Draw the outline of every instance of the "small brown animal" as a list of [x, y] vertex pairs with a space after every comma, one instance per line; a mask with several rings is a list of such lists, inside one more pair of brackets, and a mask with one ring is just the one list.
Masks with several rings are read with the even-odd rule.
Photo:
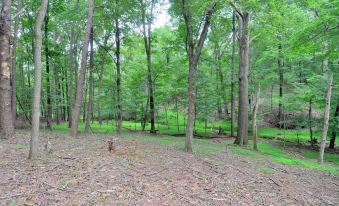
[[115, 146], [114, 141], [115, 140], [111, 139], [107, 141], [108, 145], [108, 151], [110, 152], [114, 152], [115, 150]]

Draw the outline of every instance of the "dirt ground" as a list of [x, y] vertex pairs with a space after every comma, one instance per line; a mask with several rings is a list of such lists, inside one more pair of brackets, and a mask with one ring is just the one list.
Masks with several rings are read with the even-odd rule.
[[29, 137], [29, 131], [18, 131], [15, 139], [0, 141], [0, 205], [137, 205], [253, 205], [339, 205], [339, 178], [331, 175], [297, 167], [277, 165], [266, 159], [233, 155], [225, 152], [207, 156], [199, 156], [188, 154], [167, 146], [129, 138], [121, 139], [115, 153], [108, 153], [106, 140], [110, 137], [93, 135], [71, 138], [66, 135], [51, 133], [44, 133], [41, 141], [45, 142], [48, 137], [54, 151], [50, 154], [44, 153], [42, 144], [40, 159], [32, 162], [27, 160]]

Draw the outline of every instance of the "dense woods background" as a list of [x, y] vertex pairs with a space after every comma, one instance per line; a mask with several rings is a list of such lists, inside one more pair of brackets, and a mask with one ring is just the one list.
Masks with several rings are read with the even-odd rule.
[[[334, 148], [338, 125], [339, 96], [337, 83], [339, 78], [338, 74], [338, 2], [334, 0], [262, 1], [258, 0], [244, 1], [188, 1], [128, 0], [60, 1], [3, 0], [1, 12], [1, 131], [3, 137], [10, 137], [13, 133], [13, 125], [17, 128], [26, 128], [33, 124], [33, 128], [42, 127], [46, 129], [60, 128], [66, 121], [75, 137], [83, 122], [87, 133], [97, 125], [108, 124], [119, 134], [124, 130], [144, 130], [152, 133], [187, 134], [186, 151], [192, 151], [192, 136], [197, 135], [225, 135], [236, 136], [236, 143], [247, 145], [248, 137], [252, 138], [253, 128], [269, 128], [290, 129], [306, 133], [312, 145], [317, 145], [322, 137], [330, 141], [329, 147]], [[333, 93], [328, 97], [329, 113], [329, 132], [325, 131], [326, 123], [326, 95], [331, 88]], [[170, 18], [168, 25], [157, 25], [153, 23], [160, 18]], [[33, 89], [41, 86], [41, 99], [36, 96], [40, 91]], [[37, 71], [41, 65], [41, 85]], [[333, 83], [327, 86], [332, 75]], [[32, 136], [38, 136], [36, 129]], [[253, 126], [253, 116], [257, 122]], [[259, 137], [266, 136], [259, 132]]]

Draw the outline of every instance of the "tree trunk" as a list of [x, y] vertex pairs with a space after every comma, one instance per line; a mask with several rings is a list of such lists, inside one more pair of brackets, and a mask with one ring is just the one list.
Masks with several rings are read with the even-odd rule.
[[260, 94], [260, 87], [261, 86], [257, 85], [256, 91], [255, 104], [254, 102], [253, 113], [253, 149], [256, 151], [258, 151], [257, 140], [258, 136], [257, 138], [257, 112], [259, 104]]
[[[72, 122], [72, 117], [73, 99], [73, 66], [75, 66], [75, 56], [74, 52], [75, 46], [74, 47], [75, 42], [74, 41], [74, 30], [72, 27], [70, 41], [69, 66], [70, 77], [69, 78], [69, 83], [68, 100], [68, 106], [67, 104], [68, 110], [68, 127], [71, 128]], [[76, 67], [75, 70], [77, 69]]]
[[271, 92], [270, 103], [271, 113], [273, 110], [273, 97], [274, 85], [271, 86]]
[[16, 111], [17, 113], [16, 105], [17, 99], [16, 101], [17, 80], [17, 76], [16, 57], [16, 52], [18, 44], [18, 40], [19, 22], [19, 17], [20, 17], [19, 13], [22, 7], [22, 1], [20, 0], [18, 0], [16, 10], [17, 16], [16, 14], [15, 20], [13, 41], [12, 54], [12, 68], [11, 77], [12, 93], [11, 97], [12, 115], [13, 125], [14, 125], [16, 118]]
[[34, 90], [32, 108], [32, 124], [31, 137], [29, 154], [28, 159], [36, 159], [38, 151], [39, 128], [40, 118], [40, 108], [41, 86], [41, 57], [42, 37], [41, 30], [42, 24], [46, 14], [48, 5], [48, 0], [43, 0], [40, 9], [37, 19], [35, 27], [35, 34], [34, 57], [35, 79]]
[[249, 18], [249, 13], [245, 12], [238, 15], [239, 29], [240, 33], [239, 46], [239, 83], [238, 81], [239, 89], [238, 115], [238, 124], [237, 137], [235, 143], [242, 145], [247, 145], [248, 141], [248, 103], [249, 105], [248, 96], [248, 80], [249, 58]]
[[146, 17], [146, 6], [143, 0], [140, 0], [140, 1], [142, 5], [142, 12], [143, 30], [143, 34], [145, 47], [147, 63], [147, 73], [148, 91], [150, 111], [150, 120], [151, 126], [150, 133], [156, 133], [155, 126], [155, 105], [154, 101], [153, 82], [152, 72], [151, 53], [151, 27], [152, 23], [153, 13], [154, 0], [151, 0], [151, 8], [150, 13], [148, 17]]
[[55, 101], [56, 105], [55, 104], [56, 108], [56, 119], [57, 125], [59, 125], [61, 121], [60, 103], [61, 99], [61, 93], [60, 89], [62, 88], [60, 88], [59, 75], [57, 65], [54, 65], [54, 77], [55, 85], [56, 97], [54, 101]]
[[309, 121], [309, 125], [310, 139], [312, 146], [316, 143], [314, 139], [313, 138], [312, 120], [312, 98], [310, 98], [309, 101], [309, 110], [308, 115]]
[[[121, 71], [120, 52], [120, 43], [121, 39], [119, 23], [119, 19], [117, 16], [115, 19], [115, 33], [116, 49], [115, 53], [116, 57], [116, 70], [117, 74], [116, 78], [117, 94], [117, 127], [116, 132], [119, 137], [121, 135], [122, 125], [122, 103], [121, 96], [122, 98], [121, 91]], [[118, 4], [118, 0], [116, 0], [116, 4]]]
[[326, 140], [329, 123], [330, 104], [331, 100], [331, 94], [332, 86], [333, 76], [331, 75], [328, 80], [327, 94], [326, 99], [326, 105], [324, 117], [324, 124], [322, 134], [322, 139], [320, 147], [320, 151], [319, 152], [320, 154], [319, 159], [319, 163], [321, 164], [323, 163], [325, 146], [326, 146]]
[[335, 142], [337, 133], [338, 125], [338, 119], [337, 121], [339, 114], [339, 104], [337, 104], [334, 117], [333, 120], [334, 118], [334, 123], [333, 125], [331, 138], [329, 147], [330, 149], [334, 149], [335, 147]]
[[86, 117], [86, 121], [85, 132], [88, 133], [90, 129], [91, 120], [93, 103], [93, 82], [94, 58], [93, 41], [93, 25], [91, 29], [90, 42], [90, 63], [89, 80], [89, 97], [87, 113]]
[[282, 47], [280, 43], [278, 49], [279, 55], [278, 60], [279, 78], [279, 106], [278, 117], [280, 127], [282, 124], [283, 116], [282, 118], [283, 112], [283, 106], [282, 102], [283, 94], [284, 76], [283, 65], [284, 67], [283, 58], [281, 57]]
[[194, 42], [194, 37], [192, 25], [192, 19], [190, 7], [190, 0], [183, 0], [182, 5], [183, 15], [186, 27], [188, 46], [189, 72], [188, 85], [188, 94], [189, 98], [187, 119], [186, 134], [185, 151], [190, 153], [193, 151], [192, 146], [192, 140], [194, 131], [195, 113], [196, 88], [196, 72], [197, 66], [205, 40], [206, 39], [210, 23], [210, 19], [216, 4], [217, 3], [213, 0], [209, 6], [206, 12], [205, 17], [205, 22], [201, 32], [196, 46]]
[[234, 131], [235, 113], [235, 41], [236, 37], [235, 24], [235, 13], [233, 13], [232, 20], [232, 50], [231, 69], [231, 137], [233, 137], [235, 136]]
[[50, 79], [50, 71], [49, 56], [49, 52], [48, 33], [49, 13], [49, 6], [48, 4], [46, 15], [44, 20], [45, 26], [44, 24], [45, 31], [44, 29], [45, 35], [45, 52], [46, 70], [46, 82], [47, 100], [47, 109], [46, 114], [47, 128], [51, 130], [52, 128], [52, 107], [51, 98]]
[[10, 75], [9, 50], [9, 41], [11, 33], [11, 21], [10, 23], [11, 15], [11, 0], [3, 0], [2, 5], [0, 17], [0, 60], [1, 64], [0, 69], [0, 126], [1, 138], [11, 138], [14, 134], [14, 129], [12, 117], [11, 94], [11, 87], [10, 83], [11, 79]]
[[80, 73], [79, 79], [77, 85], [77, 89], [75, 107], [75, 111], [73, 114], [72, 121], [71, 134], [72, 136], [76, 136], [78, 131], [78, 126], [80, 114], [82, 98], [83, 94], [83, 89], [86, 73], [86, 68], [88, 52], [88, 47], [91, 31], [93, 19], [94, 7], [94, 0], [89, 0], [89, 13], [88, 15], [86, 29], [87, 27], [86, 35], [85, 39], [83, 43], [81, 64]]
[[109, 32], [105, 34], [104, 40], [103, 51], [101, 64], [100, 64], [99, 81], [98, 95], [99, 99], [97, 103], [98, 107], [98, 120], [100, 125], [102, 125], [102, 116], [100, 103], [101, 99], [100, 100], [102, 93], [102, 88], [103, 80], [104, 68], [106, 61], [107, 53], [107, 49], [106, 51], [107, 44], [109, 37]]

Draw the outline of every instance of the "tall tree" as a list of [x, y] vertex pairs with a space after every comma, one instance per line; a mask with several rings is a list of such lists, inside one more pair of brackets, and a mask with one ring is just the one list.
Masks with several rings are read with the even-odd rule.
[[232, 17], [232, 47], [231, 66], [231, 136], [233, 137], [235, 136], [234, 131], [235, 113], [235, 45], [236, 39], [235, 20], [235, 12], [234, 10]]
[[253, 109], [253, 149], [256, 151], [258, 151], [257, 140], [258, 136], [257, 135], [257, 113], [259, 105], [260, 97], [260, 86], [258, 83], [256, 90], [255, 101]]
[[89, 132], [90, 128], [91, 119], [92, 115], [93, 101], [93, 81], [94, 63], [94, 58], [93, 41], [93, 25], [91, 29], [90, 42], [90, 63], [89, 80], [89, 98], [87, 112], [86, 117], [86, 121], [85, 132]]
[[248, 94], [248, 80], [249, 58], [249, 22], [250, 14], [246, 11], [240, 11], [235, 8], [236, 14], [238, 20], [239, 36], [239, 80], [238, 85], [239, 89], [238, 96], [239, 94], [238, 109], [238, 124], [237, 137], [235, 141], [236, 144], [247, 145], [248, 141], [248, 109], [249, 105]]
[[[117, 130], [116, 128], [117, 135], [121, 135], [122, 125], [122, 99], [121, 91], [122, 93], [121, 86], [121, 61], [120, 54], [121, 38], [121, 34], [119, 22], [119, 12], [116, 12], [115, 23], [115, 38], [116, 48], [115, 52], [116, 60], [115, 62], [116, 66], [116, 76], [117, 102]], [[116, 0], [116, 4], [117, 10], [119, 7], [119, 2], [120, 1]], [[148, 47], [147, 42], [146, 41], [145, 45], [146, 51]], [[151, 70], [150, 66], [149, 68], [148, 66], [149, 71]], [[153, 116], [154, 118], [154, 114], [153, 112]], [[154, 127], [154, 123], [153, 121], [153, 125]]]
[[320, 153], [319, 157], [319, 161], [321, 165], [323, 163], [325, 146], [326, 146], [326, 142], [327, 134], [329, 123], [330, 106], [331, 100], [331, 93], [332, 89], [333, 75], [332, 75], [328, 77], [328, 82], [326, 100], [326, 106], [324, 116], [324, 123], [322, 133], [322, 139], [319, 152]]
[[[99, 98], [101, 97], [103, 88], [103, 79], [104, 71], [107, 55], [107, 45], [110, 34], [110, 32], [107, 32], [104, 37], [104, 42], [102, 46], [103, 50], [101, 57], [102, 58], [101, 60], [99, 72], [99, 83], [98, 94]], [[97, 103], [98, 111], [98, 119], [100, 126], [102, 123], [102, 119], [103, 121], [102, 114], [101, 102], [100, 99]]]
[[75, 110], [72, 117], [71, 134], [72, 136], [76, 136], [78, 131], [78, 127], [80, 115], [82, 99], [83, 95], [83, 89], [85, 80], [86, 72], [86, 68], [88, 52], [88, 46], [91, 33], [91, 29], [93, 24], [94, 4], [94, 0], [89, 0], [89, 11], [87, 19], [86, 32], [86, 36], [83, 42], [82, 55], [80, 73], [79, 78], [77, 84], [77, 89], [75, 105]]
[[2, 0], [2, 6], [0, 16], [0, 64], [1, 62], [0, 69], [0, 130], [2, 138], [8, 138], [13, 136], [14, 132], [14, 127], [12, 117], [11, 94], [11, 87], [10, 83], [11, 79], [10, 74], [9, 44], [9, 41], [11, 33], [11, 0]]
[[11, 77], [12, 93], [11, 97], [12, 113], [12, 119], [14, 123], [16, 119], [16, 114], [17, 110], [16, 106], [17, 98], [16, 99], [17, 92], [16, 94], [17, 86], [17, 69], [16, 65], [17, 61], [17, 55], [18, 40], [19, 24], [19, 20], [20, 14], [22, 7], [22, 1], [20, 0], [18, 0], [16, 10], [15, 22], [14, 27], [14, 34], [12, 42], [13, 42], [12, 51], [12, 63], [11, 67], [12, 67]]
[[185, 150], [187, 152], [192, 152], [192, 142], [195, 116], [195, 111], [196, 89], [196, 72], [198, 63], [205, 40], [207, 36], [208, 31], [212, 14], [216, 5], [216, 1], [212, 0], [205, 13], [204, 26], [203, 24], [202, 30], [199, 36], [197, 44], [195, 44], [194, 36], [193, 31], [192, 17], [191, 8], [191, 0], [182, 0], [182, 12], [184, 20], [186, 26], [187, 38], [187, 45], [188, 49], [187, 51], [189, 62], [189, 75], [188, 79], [189, 83], [188, 90], [189, 99], [187, 119], [186, 135]]
[[48, 4], [48, 0], [42, 0], [42, 1], [38, 17], [36, 22], [34, 31], [35, 35], [34, 54], [34, 63], [35, 75], [34, 88], [32, 108], [32, 124], [31, 137], [29, 154], [28, 159], [34, 159], [37, 157], [38, 149], [39, 132], [40, 118], [40, 109], [41, 87], [41, 57], [42, 37], [41, 30], [42, 26], [47, 10]]
[[45, 52], [46, 70], [46, 83], [47, 101], [47, 110], [45, 114], [46, 114], [47, 128], [51, 130], [52, 128], [52, 108], [51, 95], [50, 76], [50, 64], [49, 55], [50, 57], [49, 50], [49, 42], [48, 38], [49, 28], [48, 26], [49, 22], [49, 4], [47, 7], [47, 12], [44, 20], [44, 24], [45, 42]]
[[147, 0], [144, 3], [144, 0], [140, 0], [141, 7], [142, 23], [142, 30], [144, 41], [146, 55], [147, 63], [147, 74], [148, 90], [148, 94], [150, 110], [149, 109], [150, 114], [150, 118], [151, 128], [150, 133], [156, 133], [155, 126], [155, 107], [154, 98], [153, 83], [152, 70], [152, 66], [151, 57], [152, 53], [151, 49], [152, 37], [151, 29], [153, 16], [153, 12], [155, 0], [151, 0], [150, 3], [150, 11], [146, 13], [147, 7]]

